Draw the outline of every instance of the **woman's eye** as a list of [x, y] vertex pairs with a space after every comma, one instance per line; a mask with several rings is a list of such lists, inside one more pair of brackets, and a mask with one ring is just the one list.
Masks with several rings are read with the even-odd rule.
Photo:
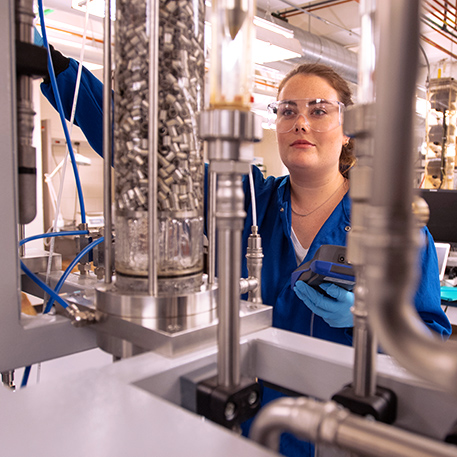
[[319, 116], [323, 116], [327, 114], [327, 110], [323, 107], [314, 107], [310, 112], [311, 115], [319, 117]]
[[278, 116], [284, 117], [288, 117], [293, 116], [296, 114], [295, 110], [294, 110], [290, 108], [280, 108], [278, 111]]

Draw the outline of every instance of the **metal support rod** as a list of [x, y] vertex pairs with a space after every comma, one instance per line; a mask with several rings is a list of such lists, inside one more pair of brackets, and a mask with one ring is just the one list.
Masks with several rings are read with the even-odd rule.
[[360, 397], [370, 397], [376, 394], [376, 366], [377, 340], [368, 324], [368, 314], [367, 312], [365, 274], [363, 269], [357, 277], [357, 284], [355, 292], [354, 313], [354, 329], [353, 333], [354, 341], [354, 371], [353, 386], [354, 394]]
[[158, 287], [157, 282], [157, 251], [156, 240], [158, 239], [157, 232], [157, 196], [158, 192], [157, 187], [157, 180], [158, 168], [157, 161], [158, 139], [158, 71], [159, 49], [159, 0], [154, 0], [150, 1], [149, 26], [149, 101], [148, 142], [148, 221], [148, 291], [149, 295], [156, 296]]
[[237, 173], [218, 174], [217, 204], [216, 213], [218, 260], [218, 316], [219, 320], [218, 331], [218, 384], [224, 386], [233, 386], [240, 384], [240, 333], [239, 310], [241, 258], [241, 235], [243, 227], [243, 222], [246, 215], [244, 211], [244, 195], [241, 175]]
[[[25, 238], [25, 225], [23, 224], [18, 224], [18, 236], [19, 240], [21, 240]], [[25, 256], [25, 244], [24, 244], [19, 247], [19, 254], [21, 257]]]
[[284, 432], [291, 432], [298, 438], [335, 446], [367, 457], [450, 457], [456, 455], [456, 447], [381, 423], [366, 419], [350, 413], [333, 402], [322, 403], [309, 398], [284, 398], [275, 401], [264, 407], [259, 413], [251, 428], [250, 437], [257, 442], [274, 450], [278, 450], [280, 435]]
[[[380, 20], [381, 32], [379, 66], [376, 76], [377, 89], [375, 148], [375, 171], [373, 181], [372, 211], [369, 215], [367, 246], [367, 275], [370, 309], [369, 320], [377, 335], [383, 349], [395, 358], [407, 369], [418, 376], [438, 385], [457, 396], [457, 352], [455, 344], [451, 342], [444, 343], [432, 334], [420, 319], [413, 305], [413, 296], [416, 283], [415, 272], [418, 242], [414, 240], [414, 222], [412, 212], [413, 153], [412, 140], [416, 74], [418, 59], [419, 29], [419, 15], [420, 3], [415, 0], [381, 1], [377, 12]], [[392, 111], [393, 106], [403, 108]]]
[[[19, 211], [19, 223], [23, 224], [27, 224], [33, 221], [36, 215], [37, 208], [36, 201], [36, 149], [32, 146], [33, 142], [34, 119], [32, 77], [18, 74], [16, 79], [17, 103], [18, 167]], [[15, 5], [16, 15], [16, 40], [27, 43], [33, 43], [33, 22], [34, 16], [32, 0], [17, 0]]]
[[358, 56], [358, 80], [357, 99], [358, 103], [363, 104], [374, 102], [375, 96], [375, 89], [374, 78], [376, 62], [376, 55], [375, 48], [376, 44], [375, 29], [375, 22], [376, 0], [360, 0], [359, 7], [361, 35], [360, 38]]
[[217, 174], [209, 167], [209, 179], [208, 188], [209, 192], [208, 207], [208, 283], [213, 284], [215, 280], [216, 246], [216, 224], [215, 220], [216, 204], [216, 194]]
[[[112, 248], [112, 181], [111, 177], [112, 161], [112, 95], [111, 70], [111, 15], [110, 0], [106, 0], [105, 5], [104, 32], [104, 67], [103, 76], [104, 80], [103, 99], [103, 145], [104, 167], [104, 220], [105, 228], [104, 239], [105, 284], [110, 284], [112, 281], [113, 261]], [[85, 8], [89, 8], [88, 3]]]
[[[348, 258], [355, 268], [357, 281], [353, 311], [354, 317], [354, 371], [353, 388], [354, 394], [360, 397], [370, 397], [376, 394], [376, 363], [377, 341], [371, 329], [368, 325], [368, 314], [366, 298], [366, 274], [364, 266], [366, 261], [363, 241], [366, 231], [366, 214], [371, 195], [371, 189], [369, 185], [372, 167], [374, 148], [374, 143], [371, 137], [374, 122], [367, 122], [370, 116], [359, 115], [355, 128], [350, 133], [358, 139], [355, 148], [358, 164], [351, 172], [351, 197], [353, 202], [352, 213], [352, 229], [348, 237]], [[358, 102], [365, 105], [358, 108], [368, 113], [372, 112], [371, 105], [375, 99], [374, 79], [375, 65], [375, 16], [376, 0], [361, 0], [359, 5], [361, 32], [360, 47], [358, 59]]]

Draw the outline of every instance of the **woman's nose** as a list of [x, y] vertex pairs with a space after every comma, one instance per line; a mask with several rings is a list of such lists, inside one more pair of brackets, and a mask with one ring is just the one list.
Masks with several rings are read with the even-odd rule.
[[296, 120], [294, 127], [295, 132], [299, 132], [301, 130], [305, 132], [307, 132], [309, 129], [309, 124], [306, 118], [303, 114], [300, 113]]

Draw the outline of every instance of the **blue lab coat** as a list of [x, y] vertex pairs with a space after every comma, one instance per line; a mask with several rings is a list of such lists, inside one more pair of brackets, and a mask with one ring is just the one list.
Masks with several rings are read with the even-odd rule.
[[[352, 344], [352, 329], [330, 327], [320, 316], [314, 316], [312, 329], [310, 328], [312, 313], [295, 294], [290, 285], [290, 275], [297, 267], [295, 253], [291, 238], [290, 182], [288, 176], [276, 178], [272, 177], [265, 179], [260, 171], [254, 166], [254, 177], [257, 206], [257, 219], [264, 252], [264, 259], [262, 273], [262, 297], [265, 304], [273, 305], [273, 326], [279, 328], [344, 344]], [[425, 248], [420, 252], [421, 268], [421, 278], [414, 300], [417, 311], [429, 328], [446, 338], [451, 334], [451, 326], [440, 304], [440, 284], [437, 257], [433, 241], [428, 229], [424, 228]], [[321, 245], [328, 244], [345, 246], [347, 235], [351, 228], [350, 220], [351, 202], [348, 192], [321, 228], [313, 241], [303, 262], [310, 260]], [[243, 248], [245, 252], [252, 222], [252, 206], [248, 178], [244, 183], [247, 216], [243, 234]], [[243, 276], [247, 277], [246, 259], [243, 259]]]

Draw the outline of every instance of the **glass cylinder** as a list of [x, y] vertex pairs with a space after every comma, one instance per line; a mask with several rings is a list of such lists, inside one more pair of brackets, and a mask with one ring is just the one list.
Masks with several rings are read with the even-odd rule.
[[210, 109], [226, 109], [249, 110], [252, 100], [252, 80], [253, 76], [252, 57], [252, 50], [254, 35], [253, 21], [255, 6], [255, 2], [244, 0], [213, 0], [212, 4], [211, 25], [212, 44], [211, 49], [210, 96]]
[[115, 207], [116, 239], [115, 243], [116, 271], [123, 274], [147, 277], [149, 236], [148, 223], [148, 191], [152, 177], [148, 177], [148, 140], [150, 133], [148, 127], [149, 95], [149, 44], [151, 34], [159, 33], [159, 56], [158, 131], [151, 134], [158, 135], [158, 174], [156, 183], [158, 198], [158, 239], [150, 242], [157, 242], [158, 256], [157, 270], [160, 277], [181, 276], [201, 271], [203, 267], [203, 167], [202, 149], [197, 130], [197, 114], [203, 106], [204, 54], [204, 0], [159, 1], [159, 31], [151, 31], [148, 26], [149, 2], [142, 0], [117, 0], [115, 62], [115, 127], [114, 131]]
[[429, 109], [427, 115], [427, 142], [424, 187], [428, 188], [451, 189], [455, 188], [455, 175], [456, 147], [455, 149], [456, 139], [457, 101], [457, 82], [452, 78], [439, 78], [430, 80], [429, 97]]

